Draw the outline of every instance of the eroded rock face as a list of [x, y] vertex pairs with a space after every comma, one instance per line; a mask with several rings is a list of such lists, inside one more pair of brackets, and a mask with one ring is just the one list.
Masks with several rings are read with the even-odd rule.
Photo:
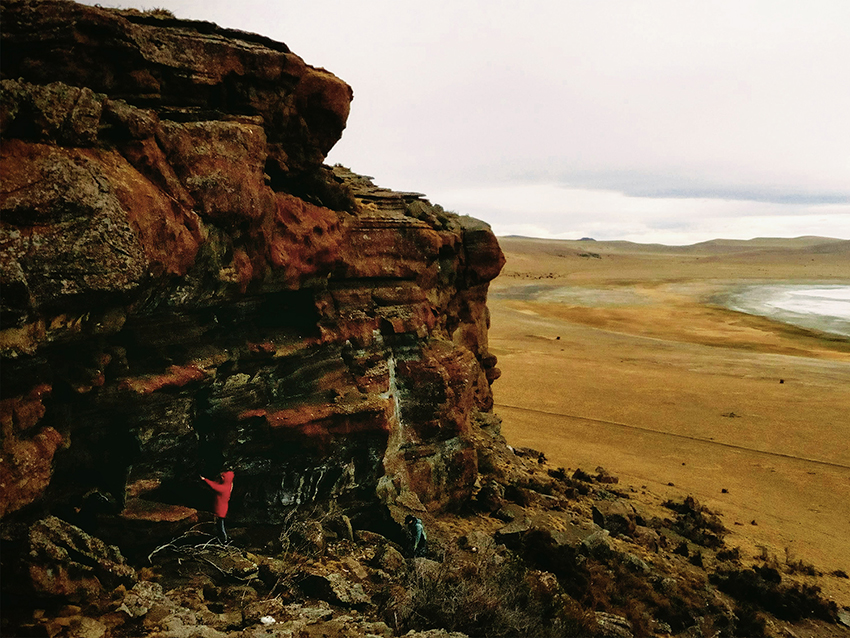
[[104, 588], [108, 591], [120, 585], [131, 586], [137, 581], [134, 569], [126, 564], [123, 557], [118, 549], [90, 536], [78, 528], [52, 516], [35, 523], [29, 532], [28, 582], [19, 580], [17, 586], [25, 590], [30, 589], [39, 596], [55, 597], [74, 602], [80, 602], [98, 596]]
[[0, 225], [2, 295], [2, 444], [0, 516], [37, 504], [82, 517], [91, 503], [124, 514], [127, 521], [187, 520], [209, 501], [198, 474], [213, 475], [226, 463], [237, 471], [230, 517], [237, 521], [275, 522], [294, 505], [336, 499], [355, 513], [382, 504], [391, 509], [442, 509], [469, 496], [478, 472], [471, 436], [475, 414], [492, 410], [491, 382], [499, 375], [487, 346], [487, 287], [505, 260], [487, 225], [443, 211], [417, 194], [388, 191], [340, 167], [326, 168], [321, 161], [345, 127], [352, 92], [344, 81], [306, 64], [281, 43], [204, 23], [78, 5], [64, 0], [12, 0], [3, 3]]

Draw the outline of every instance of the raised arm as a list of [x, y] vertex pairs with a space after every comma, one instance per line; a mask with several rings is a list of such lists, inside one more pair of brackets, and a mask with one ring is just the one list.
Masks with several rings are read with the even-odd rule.
[[227, 490], [227, 486], [221, 482], [214, 481], [205, 477], [201, 476], [200, 478], [204, 481], [214, 490], [219, 493], [223, 493]]

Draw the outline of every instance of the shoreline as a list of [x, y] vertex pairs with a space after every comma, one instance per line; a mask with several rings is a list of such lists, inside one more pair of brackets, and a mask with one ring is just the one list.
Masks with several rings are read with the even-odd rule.
[[509, 276], [495, 280], [489, 296], [491, 303], [504, 304], [524, 312], [559, 318], [564, 321], [637, 336], [722, 347], [828, 359], [850, 360], [850, 333], [850, 322], [818, 316], [807, 316], [798, 321], [786, 321], [786, 315], [779, 311], [748, 312], [735, 303], [744, 290], [807, 288], [833, 284], [816, 284], [782, 280], [753, 281], [713, 280], [692, 280], [632, 282], [590, 282], [578, 284], [560, 281], [523, 281]]
[[[789, 308], [782, 305], [784, 298], [797, 292], [820, 290], [850, 291], [850, 286], [829, 284], [774, 283], [767, 284], [751, 284], [737, 287], [737, 289], [721, 292], [712, 299], [712, 303], [738, 312], [767, 318], [772, 320], [810, 330], [846, 337], [850, 337], [850, 315], [828, 314]], [[850, 302], [845, 302], [849, 309]], [[799, 307], [799, 302], [792, 304]], [[820, 305], [828, 308], [827, 304]]]

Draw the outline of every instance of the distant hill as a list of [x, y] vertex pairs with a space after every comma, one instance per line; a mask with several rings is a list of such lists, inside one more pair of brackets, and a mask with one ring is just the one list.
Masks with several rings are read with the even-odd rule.
[[681, 246], [658, 244], [645, 244], [621, 240], [595, 240], [591, 242], [586, 239], [574, 240], [546, 239], [512, 235], [499, 237], [499, 241], [504, 250], [519, 252], [539, 252], [551, 254], [572, 251], [578, 254], [590, 250], [612, 254], [685, 254], [725, 255], [773, 251], [809, 251], [819, 254], [850, 254], [850, 240], [815, 236], [804, 236], [793, 238], [756, 238], [748, 240], [717, 239]]
[[717, 239], [695, 244], [687, 247], [695, 250], [704, 249], [715, 251], [735, 252], [770, 249], [789, 249], [796, 250], [825, 247], [837, 247], [843, 245], [850, 245], [850, 241], [833, 238], [814, 236], [803, 236], [795, 238], [757, 238], [746, 240]]
[[501, 280], [516, 277], [533, 280], [569, 280], [579, 282], [667, 281], [693, 279], [755, 280], [760, 279], [807, 281], [850, 281], [850, 240], [808, 236], [795, 238], [760, 238], [749, 240], [718, 239], [685, 246], [671, 246], [659, 244], [643, 244], [625, 241], [607, 241], [559, 240], [511, 236], [499, 238], [499, 244], [507, 259]]

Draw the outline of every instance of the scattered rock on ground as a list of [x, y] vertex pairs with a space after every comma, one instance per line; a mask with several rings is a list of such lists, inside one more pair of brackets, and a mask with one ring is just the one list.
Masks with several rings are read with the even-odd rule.
[[599, 501], [594, 504], [592, 511], [593, 521], [601, 527], [608, 530], [613, 534], [622, 534], [629, 536], [634, 534], [636, 527], [635, 519], [636, 513], [633, 506], [627, 502], [621, 499], [611, 501]]
[[361, 584], [353, 583], [345, 578], [342, 574], [333, 572], [327, 573], [314, 572], [306, 575], [300, 580], [300, 588], [309, 596], [313, 596], [332, 603], [355, 608], [371, 605], [371, 599], [364, 590]]
[[127, 564], [119, 549], [91, 536], [82, 530], [54, 516], [50, 516], [37, 522], [29, 532], [29, 553], [26, 560], [31, 587], [40, 595], [61, 597], [74, 603], [97, 597], [105, 587], [109, 591], [121, 585], [132, 586], [136, 579], [135, 570]]
[[596, 612], [595, 615], [600, 631], [601, 638], [633, 638], [632, 627], [631, 623], [624, 617], [604, 612]]

